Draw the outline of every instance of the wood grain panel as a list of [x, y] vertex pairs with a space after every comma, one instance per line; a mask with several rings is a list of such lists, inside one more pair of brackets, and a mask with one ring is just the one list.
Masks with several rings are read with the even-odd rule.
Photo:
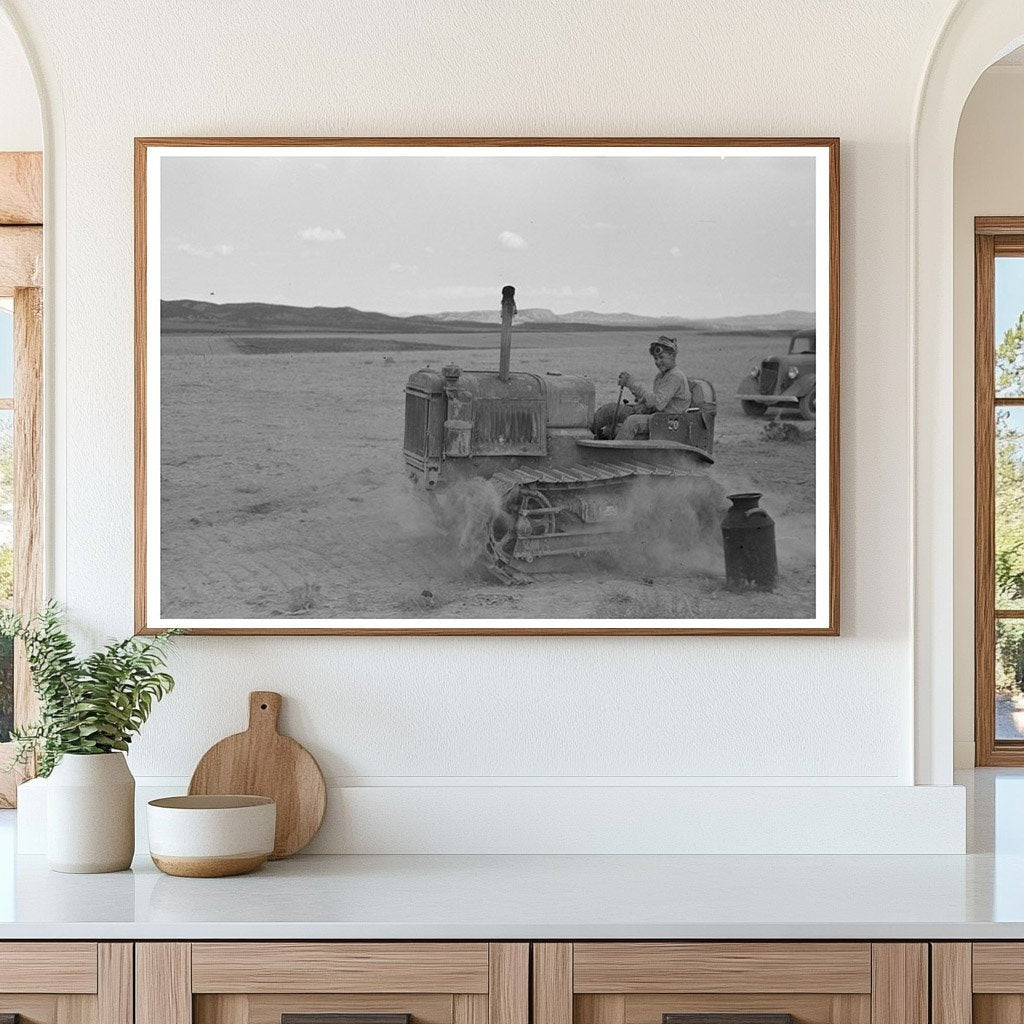
[[136, 972], [135, 977], [135, 1024], [192, 1024], [191, 957], [191, 948], [189, 943], [142, 943], [135, 945]]
[[[18, 288], [14, 296], [14, 397], [16, 408], [13, 443], [14, 473], [14, 608], [25, 622], [41, 611], [43, 587], [42, 513], [42, 421], [43, 325], [42, 292], [37, 288]], [[39, 702], [31, 683], [31, 678], [23, 643], [16, 643], [15, 664], [15, 725], [23, 725], [38, 719]]]
[[4, 942], [0, 959], [0, 993], [30, 993], [95, 994], [97, 990], [97, 944], [88, 942]]
[[983, 942], [973, 944], [972, 970], [973, 982], [972, 986], [975, 993], [1024, 993], [1024, 943]]
[[11, 226], [0, 226], [0, 297], [12, 297], [16, 288], [29, 287], [41, 287], [43, 283], [43, 236], [41, 227]]
[[931, 949], [931, 1024], [972, 1024], [972, 951], [970, 943], [933, 943]]
[[573, 1024], [573, 951], [571, 943], [534, 943], [533, 948], [533, 1013], [532, 1024]]
[[841, 243], [840, 220], [840, 173], [839, 140], [833, 139], [828, 141], [829, 157], [829, 357], [829, 482], [829, 627], [820, 631], [822, 635], [840, 635], [840, 569], [841, 565], [840, 528], [841, 473], [840, 468], [840, 300], [840, 251]]
[[[193, 1000], [193, 1024], [246, 1024], [251, 1018], [251, 1009], [248, 995], [242, 994], [196, 996]], [[286, 1012], [279, 1003], [268, 1009], [274, 1024], [280, 1024], [281, 1013]]]
[[574, 947], [574, 990], [579, 993], [712, 992], [796, 992], [869, 993], [871, 989], [871, 951], [868, 943], [577, 943]]
[[604, 995], [583, 994], [574, 996], [574, 1008], [575, 1024], [624, 1024], [625, 1018], [625, 996], [612, 994]]
[[792, 1014], [797, 1024], [870, 1024], [870, 995], [836, 996], [825, 994], [786, 993], [778, 994], [738, 994], [664, 993], [625, 996], [624, 1024], [660, 1024], [664, 1013], [755, 1013]]
[[98, 971], [97, 1018], [100, 1024], [134, 1024], [134, 951], [131, 943], [100, 943], [97, 948]]
[[1024, 996], [1009, 994], [976, 994], [973, 999], [973, 1018], [974, 1024], [1024, 1024]]
[[1024, 218], [1017, 218], [1017, 234], [997, 235], [993, 237], [994, 254], [998, 256], [1004, 255], [1015, 256], [1024, 256], [1024, 234], [1020, 234], [1024, 227]]
[[454, 994], [452, 1001], [452, 1014], [453, 1024], [488, 1024], [488, 997], [484, 994]]
[[994, 269], [992, 236], [978, 234], [975, 240], [975, 647], [975, 719], [976, 765], [991, 765], [995, 749], [994, 500]]
[[0, 225], [41, 225], [43, 221], [43, 164], [41, 152], [21, 151], [0, 152]]
[[1024, 222], [1020, 216], [980, 216], [975, 218], [975, 233], [994, 236], [1005, 235], [1021, 235]]
[[[34, 776], [34, 759], [30, 756], [29, 763], [16, 765], [9, 771], [0, 771], [0, 808], [12, 808], [16, 806], [17, 794], [17, 787], [24, 781]], [[0, 764], [5, 766], [11, 764], [18, 753], [16, 743], [0, 743]], [[18, 707], [16, 702], [15, 707], [15, 715], [17, 719]], [[14, 692], [17, 694], [17, 678]]]
[[872, 1024], [929, 1024], [929, 972], [928, 947], [923, 943], [874, 943], [872, 947]]
[[195, 943], [192, 947], [192, 985], [195, 993], [266, 992], [451, 992], [487, 993], [488, 989], [488, 951], [486, 943]]
[[530, 981], [529, 943], [490, 943], [489, 948], [488, 1024], [529, 1024], [530, 1007], [529, 1003]]
[[51, 994], [12, 994], [0, 993], [0, 1016], [20, 1014], [21, 1024], [56, 1024], [58, 1013], [57, 1005], [59, 996]]
[[97, 1017], [97, 1000], [95, 996], [70, 995], [61, 995], [57, 997], [56, 1008], [56, 1024], [98, 1024]]
[[147, 310], [146, 291], [147, 257], [146, 149], [136, 138], [134, 153], [134, 245], [135, 262], [134, 299], [134, 367], [135, 371], [134, 400], [134, 539], [135, 585], [134, 604], [136, 633], [155, 632], [159, 630], [147, 630], [147, 613], [146, 600], [147, 578], [146, 554], [147, 544], [147, 492], [146, 471], [147, 449], [146, 396], [147, 366]]
[[866, 995], [841, 994], [833, 997], [832, 1016], [833, 1024], [871, 1024], [871, 997]]
[[[445, 994], [430, 995], [397, 993], [347, 994], [318, 994], [304, 995], [293, 994], [196, 996], [196, 1024], [239, 1024], [234, 1020], [218, 1019], [206, 1012], [205, 1007], [216, 1008], [218, 1002], [236, 1000], [243, 1001], [247, 1011], [239, 1020], [243, 1024], [279, 1024], [283, 1013], [319, 1014], [336, 1013], [411, 1013], [415, 1024], [451, 1024], [453, 1016], [452, 996]], [[486, 996], [455, 997], [483, 1000], [486, 1015]], [[488, 1024], [485, 1017], [479, 1024]]]

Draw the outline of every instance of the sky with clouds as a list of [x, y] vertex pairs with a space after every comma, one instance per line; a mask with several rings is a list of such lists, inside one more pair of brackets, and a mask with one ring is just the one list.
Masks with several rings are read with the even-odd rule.
[[716, 316], [814, 309], [814, 159], [809, 156], [728, 156], [546, 155], [513, 156], [478, 150], [472, 156], [368, 155], [337, 149], [325, 155], [161, 155], [161, 298], [229, 302], [257, 301], [305, 306], [348, 306], [394, 314], [498, 308], [503, 284], [514, 284], [519, 307], [546, 307], [560, 313], [583, 309], [651, 315]]

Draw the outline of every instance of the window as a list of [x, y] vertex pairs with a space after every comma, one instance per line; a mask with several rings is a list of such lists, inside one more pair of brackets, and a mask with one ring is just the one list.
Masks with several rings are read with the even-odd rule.
[[[24, 617], [32, 617], [40, 608], [42, 591], [41, 470], [42, 360], [42, 163], [41, 153], [0, 153], [0, 606], [13, 607]], [[9, 742], [10, 728], [35, 719], [37, 709], [23, 651], [0, 639], [0, 767], [7, 766], [15, 752]], [[14, 805], [17, 783], [25, 773], [0, 772], [0, 807]]]
[[976, 760], [979, 765], [1024, 765], [1024, 218], [985, 218], [976, 218], [976, 422], [975, 426], [976, 534]]

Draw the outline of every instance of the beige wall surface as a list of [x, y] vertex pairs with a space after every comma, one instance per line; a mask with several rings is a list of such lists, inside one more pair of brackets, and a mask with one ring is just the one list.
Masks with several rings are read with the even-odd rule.
[[696, 785], [905, 785], [913, 782], [912, 387], [909, 232], [911, 132], [925, 67], [950, 6], [947, 0], [871, 0], [859, 4], [725, 0], [709, 6], [661, 0], [492, 5], [454, 0], [332, 3], [261, 0], [208, 4], [11, 0], [6, 5], [40, 65], [55, 129], [50, 191], [52, 404], [50, 420], [52, 592], [65, 603], [85, 639], [128, 633], [132, 626], [132, 137], [142, 135], [836, 135], [842, 138], [842, 638], [580, 638], [188, 638], [180, 641], [172, 666], [180, 685], [133, 747], [131, 763], [138, 775], [178, 781], [214, 739], [241, 726], [245, 692], [252, 688], [283, 689], [291, 703], [283, 725], [314, 751], [329, 778], [371, 786], [413, 780], [436, 784], [664, 781]]
[[957, 137], [954, 171], [955, 203], [954, 360], [954, 493], [956, 521], [954, 619], [956, 626], [954, 645], [955, 750], [957, 767], [968, 767], [974, 764], [974, 659], [973, 598], [974, 378], [974, 217], [990, 215], [1024, 216], [1024, 89], [1024, 65], [995, 67], [982, 74], [965, 105]]

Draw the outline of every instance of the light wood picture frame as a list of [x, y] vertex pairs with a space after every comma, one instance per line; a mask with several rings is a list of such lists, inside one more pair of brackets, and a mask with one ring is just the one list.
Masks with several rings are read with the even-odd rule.
[[172, 626], [207, 634], [486, 635], [838, 635], [839, 623], [839, 140], [832, 138], [141, 138], [135, 140], [136, 334], [136, 629], [147, 634]]

